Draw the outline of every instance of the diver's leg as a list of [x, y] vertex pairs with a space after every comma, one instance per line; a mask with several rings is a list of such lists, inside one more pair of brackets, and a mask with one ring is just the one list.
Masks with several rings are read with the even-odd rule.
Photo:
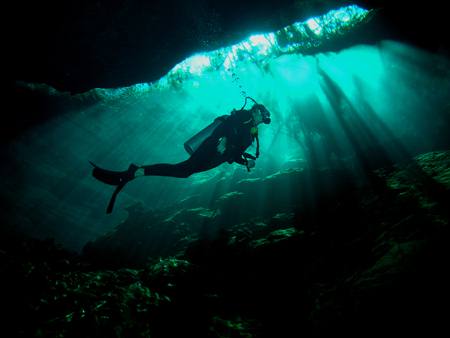
[[216, 144], [214, 140], [209, 140], [203, 143], [191, 156], [190, 158], [185, 161], [175, 164], [157, 164], [142, 166], [136, 171], [135, 177], [142, 176], [166, 176], [184, 178], [191, 176], [192, 174], [212, 169], [225, 162], [222, 154], [218, 153], [216, 149]]
[[101, 168], [90, 162], [94, 167], [92, 174], [94, 177], [104, 183], [116, 186], [115, 190], [112, 195], [106, 211], [109, 215], [112, 212], [117, 196], [127, 183], [137, 177], [145, 175], [165, 176], [182, 177], [188, 177], [195, 171], [191, 161], [188, 160], [177, 164], [156, 164], [141, 167], [133, 164], [129, 166], [128, 170], [124, 171], [112, 171]]
[[214, 150], [216, 149], [206, 144], [198, 149], [188, 160], [175, 164], [157, 164], [142, 166], [131, 164], [127, 171], [112, 171], [101, 168], [91, 163], [94, 167], [93, 172], [93, 176], [104, 183], [117, 186], [111, 198], [107, 209], [107, 213], [111, 213], [118, 193], [122, 190], [126, 183], [139, 176], [167, 176], [184, 178], [188, 177], [194, 173], [200, 172], [212, 169], [225, 162], [221, 155]]
[[175, 164], [157, 164], [142, 166], [138, 166], [132, 163], [126, 171], [114, 171], [101, 168], [91, 162], [94, 167], [92, 174], [96, 179], [106, 184], [118, 186], [126, 183], [137, 177], [144, 176], [167, 176], [184, 178], [188, 177], [195, 172], [197, 172], [196, 167], [191, 159], [186, 160], [186, 161]]
[[132, 164], [129, 167], [127, 171], [113, 171], [101, 168], [91, 162], [94, 168], [92, 174], [97, 179], [104, 183], [117, 186], [126, 183], [139, 176], [166, 176], [183, 178], [188, 177], [194, 173], [200, 172], [212, 169], [225, 162], [223, 155], [216, 150], [216, 140], [212, 139], [208, 139], [192, 154], [190, 158], [185, 161], [175, 164], [168, 164], [162, 163], [143, 166], [139, 166]]
[[165, 176], [183, 178], [189, 177], [191, 175], [195, 172], [195, 167], [190, 159], [176, 164], [164, 164], [164, 163], [149, 165], [142, 166], [138, 168], [135, 174], [135, 177], [144, 176]]
[[212, 169], [225, 162], [220, 158], [210, 158], [206, 160], [201, 160], [193, 156], [185, 161], [175, 164], [156, 164], [150, 165], [140, 166], [135, 173], [135, 177], [146, 176], [165, 176], [182, 178], [186, 178], [190, 176], [195, 173], [206, 171]]
[[186, 178], [195, 173], [205, 171], [213, 168], [224, 162], [223, 160], [216, 158], [212, 158], [206, 159], [197, 155], [195, 156], [191, 156], [188, 160], [175, 164], [158, 164], [139, 166], [132, 164], [129, 167], [127, 171], [114, 171], [103, 169], [92, 163], [91, 163], [94, 167], [92, 174], [94, 177], [104, 183], [117, 186], [128, 182], [137, 177], [144, 176], [165, 176], [182, 178]]

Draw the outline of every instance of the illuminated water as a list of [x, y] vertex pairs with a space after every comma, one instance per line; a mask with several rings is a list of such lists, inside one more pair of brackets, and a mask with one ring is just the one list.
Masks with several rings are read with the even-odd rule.
[[[195, 195], [208, 195], [213, 200], [228, 192], [227, 187], [244, 178], [261, 178], [289, 168], [347, 168], [357, 177], [364, 177], [368, 169], [405, 159], [408, 155], [447, 147], [449, 75], [448, 61], [441, 57], [395, 41], [383, 41], [376, 45], [360, 45], [337, 52], [303, 55], [305, 46], [298, 43], [274, 45], [275, 34], [254, 34], [247, 42], [208, 53], [198, 54], [178, 65], [160, 81], [119, 89], [97, 89], [72, 99], [76, 100], [89, 98], [94, 104], [66, 112], [18, 138], [12, 147], [18, 170], [13, 178], [3, 184], [13, 206], [10, 211], [18, 217], [20, 227], [39, 237], [54, 237], [69, 247], [79, 249], [86, 242], [111, 229], [126, 217], [125, 207], [139, 201], [147, 208], [175, 207], [182, 200]], [[120, 195], [113, 215], [106, 217], [104, 211], [112, 189], [94, 180], [90, 175], [89, 159], [106, 168], [125, 170], [130, 163], [147, 164], [162, 162], [176, 163], [187, 158], [182, 143], [217, 117], [242, 106], [244, 95], [249, 95], [265, 105], [272, 113], [272, 125], [260, 127], [261, 156], [251, 174], [239, 166], [225, 164], [214, 170], [184, 179], [157, 177], [147, 177], [131, 182]], [[322, 19], [307, 20], [312, 44], [317, 43], [326, 30]], [[265, 196], [258, 196], [262, 210], [270, 207], [272, 196], [264, 191]], [[337, 16], [345, 23], [351, 19], [338, 11]], [[313, 185], [295, 188], [314, 190]]]

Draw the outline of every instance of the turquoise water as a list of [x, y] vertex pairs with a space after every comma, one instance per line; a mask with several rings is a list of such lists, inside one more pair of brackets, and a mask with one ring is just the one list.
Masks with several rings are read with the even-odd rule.
[[[351, 45], [362, 26], [367, 34], [373, 26], [364, 26], [376, 13], [352, 5], [269, 32], [255, 32], [242, 41], [214, 50], [198, 51], [182, 60], [160, 79], [121, 88], [95, 88], [80, 94], [63, 93], [44, 84], [18, 82], [12, 97], [22, 98], [13, 111], [18, 113], [2, 135], [0, 179], [0, 266], [4, 331], [18, 337], [322, 337], [359, 334], [369, 328], [371, 333], [398, 333], [443, 332], [447, 327], [442, 308], [447, 305], [449, 278], [442, 267], [448, 265], [449, 248], [448, 209], [450, 178], [449, 100], [450, 68], [446, 53], [431, 53], [400, 41], [384, 40], [337, 49], [336, 45]], [[250, 173], [243, 165], [225, 163], [213, 169], [184, 178], [147, 176], [130, 181], [118, 196], [112, 215], [105, 212], [114, 187], [94, 179], [89, 161], [111, 170], [126, 170], [131, 163], [144, 165], [181, 162], [189, 157], [182, 145], [218, 117], [241, 107], [249, 95], [270, 109], [272, 124], [259, 126], [260, 156]], [[247, 152], [256, 153], [254, 145]]]
[[[341, 51], [307, 55], [302, 53], [304, 46], [294, 44], [282, 46], [271, 32], [249, 36], [250, 45], [245, 42], [217, 51], [196, 55], [175, 66], [169, 74], [158, 81], [119, 89], [96, 89], [80, 95], [66, 98], [68, 102], [84, 102], [18, 137], [11, 147], [17, 169], [11, 180], [3, 183], [13, 205], [10, 212], [18, 217], [19, 227], [39, 237], [53, 237], [72, 248], [80, 249], [85, 243], [110, 230], [126, 218], [125, 208], [139, 201], [147, 208], [157, 209], [173, 206], [192, 196], [209, 196], [213, 200], [230, 191], [228, 187], [240, 180], [262, 178], [286, 169], [323, 168], [347, 168], [358, 178], [364, 178], [368, 169], [393, 161], [399, 161], [411, 154], [443, 148], [447, 143], [449, 75], [448, 61], [444, 58], [395, 41], [382, 41], [375, 45], [358, 45]], [[266, 106], [272, 112], [272, 124], [260, 126], [261, 156], [251, 174], [237, 164], [225, 164], [213, 170], [184, 179], [160, 177], [147, 177], [131, 182], [119, 196], [114, 214], [106, 217], [103, 211], [113, 189], [94, 180], [90, 175], [89, 160], [107, 168], [124, 171], [129, 164], [176, 163], [188, 158], [182, 144], [217, 117], [242, 106], [244, 95], [249, 95]], [[305, 22], [317, 40], [326, 30], [317, 31], [322, 19]], [[271, 205], [270, 192], [260, 198], [262, 210]], [[350, 18], [338, 13], [344, 23]]]

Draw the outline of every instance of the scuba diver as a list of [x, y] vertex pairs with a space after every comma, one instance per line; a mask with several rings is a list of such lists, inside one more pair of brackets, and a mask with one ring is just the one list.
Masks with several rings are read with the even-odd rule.
[[[174, 164], [161, 163], [141, 166], [132, 163], [126, 171], [112, 171], [101, 168], [91, 162], [94, 168], [92, 174], [95, 178], [102, 182], [116, 187], [108, 206], [107, 213], [111, 213], [115, 202], [116, 197], [126, 184], [137, 177], [148, 176], [166, 176], [182, 178], [186, 178], [194, 174], [212, 169], [226, 162], [230, 164], [235, 162], [245, 166], [249, 172], [255, 165], [255, 160], [260, 156], [259, 149], [258, 124], [271, 124], [270, 112], [263, 106], [250, 97], [246, 97], [243, 107], [239, 110], [233, 109], [230, 115], [224, 115], [216, 118], [211, 124], [184, 143], [185, 150], [191, 155], [187, 160]], [[255, 156], [246, 152], [247, 148], [256, 140], [256, 152]], [[244, 109], [249, 98], [254, 104], [250, 110]]]

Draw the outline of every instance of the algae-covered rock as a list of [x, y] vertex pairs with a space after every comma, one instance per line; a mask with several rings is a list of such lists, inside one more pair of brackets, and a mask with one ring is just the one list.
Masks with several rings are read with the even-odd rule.
[[199, 208], [184, 209], [176, 211], [164, 220], [164, 222], [182, 222], [195, 227], [204, 222], [212, 222], [217, 215], [217, 211], [201, 207], [197, 207]]
[[450, 151], [435, 151], [416, 156], [413, 161], [400, 165], [395, 165], [393, 170], [387, 173], [380, 171], [376, 171], [379, 175], [386, 178], [386, 183], [388, 187], [398, 192], [400, 198], [405, 199], [415, 199], [421, 208], [431, 210], [449, 198], [449, 193], [450, 183], [449, 179], [450, 175]]
[[41, 299], [40, 311], [46, 314], [47, 318], [37, 329], [36, 335], [43, 336], [71, 337], [76, 333], [82, 336], [90, 336], [92, 332], [96, 332], [96, 336], [132, 336], [137, 335], [150, 338], [151, 322], [151, 317], [157, 310], [160, 305], [170, 302], [168, 297], [150, 289], [148, 286], [144, 285], [137, 270], [124, 269], [113, 271], [75, 272], [59, 275], [54, 279], [47, 295]]
[[384, 284], [391, 284], [397, 280], [402, 275], [412, 272], [415, 266], [415, 261], [423, 251], [424, 243], [423, 241], [410, 241], [412, 242], [398, 243], [394, 243], [389, 251], [376, 261], [374, 265], [362, 273], [354, 283], [353, 286], [359, 289], [380, 287]]
[[422, 170], [429, 175], [438, 182], [443, 185], [448, 189], [450, 188], [450, 151], [434, 151], [419, 155], [415, 159]]
[[243, 319], [239, 317], [234, 319], [224, 319], [218, 316], [212, 317], [212, 323], [209, 330], [213, 337], [228, 338], [252, 338], [257, 336], [251, 331], [254, 331], [255, 322]]
[[[257, 337], [326, 336], [340, 332], [358, 332], [367, 327], [375, 327], [383, 331], [391, 327], [414, 332], [416, 327], [442, 326], [445, 321], [438, 307], [447, 303], [448, 278], [444, 275], [448, 252], [448, 215], [442, 197], [448, 189], [436, 179], [447, 170], [442, 154], [424, 154], [418, 162], [404, 164], [378, 172], [380, 187], [346, 185], [346, 189], [335, 189], [314, 208], [283, 211], [271, 206], [271, 213], [266, 217], [259, 215], [243, 219], [236, 208], [236, 223], [225, 224], [217, 237], [200, 237], [199, 228], [219, 224], [225, 205], [247, 200], [254, 188], [248, 181], [244, 190], [234, 190], [213, 201], [211, 207], [172, 208], [160, 213], [129, 209], [132, 217], [118, 227], [110, 239], [115, 243], [126, 242], [131, 253], [144, 246], [175, 245], [186, 238], [187, 250], [170, 255], [160, 247], [138, 267], [128, 266], [120, 270], [93, 264], [83, 268], [58, 258], [58, 264], [52, 264], [52, 250], [38, 250], [44, 262], [34, 259], [17, 259], [18, 289], [26, 290], [27, 300], [21, 302], [35, 311], [34, 320], [26, 319], [33, 335], [63, 337], [88, 336], [92, 331], [94, 337], [164, 337], [188, 335], [198, 337]], [[25, 257], [37, 251], [24, 245], [24, 252], [16, 251]], [[37, 288], [36, 294], [24, 281], [31, 281]], [[2, 268], [8, 278], [12, 264]], [[8, 258], [10, 249], [5, 248], [0, 254]], [[290, 173], [304, 178], [305, 172]], [[276, 179], [290, 176], [276, 175]], [[237, 203], [238, 208], [248, 206]]]
[[234, 191], [224, 194], [217, 199], [217, 202], [226, 202], [230, 200], [239, 200], [240, 197], [244, 196], [244, 193], [237, 191]]
[[166, 259], [161, 259], [156, 263], [151, 265], [151, 273], [154, 274], [167, 276], [171, 276], [175, 273], [180, 272], [186, 272], [191, 265], [188, 261], [174, 258], [164, 258]]
[[250, 246], [254, 248], [262, 247], [281, 242], [303, 235], [304, 231], [299, 230], [293, 227], [289, 227], [291, 228], [281, 229], [275, 230], [271, 232], [265, 237], [254, 240], [250, 242]]

